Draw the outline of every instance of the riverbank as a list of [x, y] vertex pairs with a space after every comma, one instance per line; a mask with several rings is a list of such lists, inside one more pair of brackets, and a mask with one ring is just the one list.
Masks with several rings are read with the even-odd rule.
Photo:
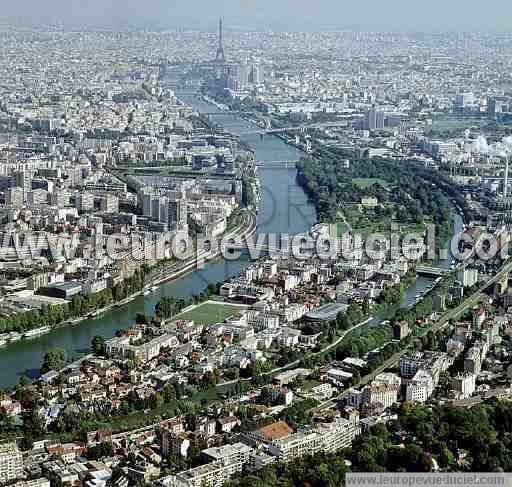
[[[165, 409], [159, 409], [148, 411], [145, 409], [129, 418], [121, 418], [117, 421], [113, 418], [107, 418], [109, 425], [113, 426], [115, 430], [125, 430], [130, 421], [149, 421], [150, 415], [157, 414], [168, 414], [173, 415], [177, 413], [174, 402], [165, 406]], [[190, 398], [194, 403], [189, 412], [193, 413], [196, 407], [203, 406], [203, 401], [214, 400], [220, 395], [217, 388], [198, 392]], [[273, 202], [273, 205], [267, 205], [272, 198], [268, 197], [263, 200], [262, 218], [267, 218], [268, 215], [272, 215], [279, 214], [279, 206], [281, 200]], [[304, 194], [296, 184], [292, 189], [288, 188], [283, 201], [286, 202], [288, 211], [294, 207], [295, 202], [292, 197], [299, 195], [303, 199]], [[280, 175], [285, 174], [284, 182], [290, 184], [290, 181], [294, 179], [295, 171], [287, 171], [283, 172], [282, 170], [277, 171], [269, 170], [268, 182], [274, 184]], [[324, 354], [337, 346], [348, 333], [356, 333], [355, 327], [351, 327], [353, 329], [344, 331], [338, 330], [345, 334], [341, 337], [331, 339], [327, 340], [335, 343], [322, 344], [323, 348], [318, 353]], [[286, 221], [276, 221], [275, 224], [279, 226], [279, 231], [283, 231], [287, 230]], [[307, 229], [311, 228], [311, 224], [305, 225], [307, 220], [302, 212], [301, 219], [301, 225]], [[357, 324], [360, 329], [364, 329], [369, 322], [365, 320]], [[280, 187], [273, 186], [274, 191], [276, 191], [276, 196], [280, 195]], [[293, 362], [285, 364], [285, 367], [293, 367]], [[268, 222], [264, 220], [258, 220], [264, 225]], [[76, 327], [85, 333], [84, 327]], [[120, 319], [114, 318], [114, 321], [118, 323]], [[299, 201], [307, 202], [307, 200], [300, 199]], [[291, 221], [296, 222], [292, 215]], [[243, 262], [238, 264], [243, 266]], [[310, 206], [305, 207], [309, 210]], [[311, 219], [314, 220], [314, 215]], [[178, 412], [183, 414], [183, 411]], [[273, 370], [280, 370], [279, 368]]]
[[[237, 116], [262, 130], [262, 135], [266, 129], [280, 129], [279, 126], [272, 125], [272, 119], [269, 115], [268, 119], [270, 122], [270, 128], [266, 124], [264, 120], [262, 120], [250, 112], [246, 112], [242, 113], [237, 113]], [[288, 145], [307, 155], [308, 153], [306, 145], [301, 143], [297, 144], [294, 138], [288, 137], [289, 132], [275, 132], [267, 135], [278, 138]], [[232, 109], [227, 105], [219, 102], [215, 99], [201, 92], [200, 96], [201, 100], [216, 107], [223, 112], [228, 112]], [[266, 115], [262, 112], [260, 112], [263, 118]]]
[[[104, 311], [94, 318], [86, 318], [77, 326], [62, 327], [42, 336], [12, 344], [0, 350], [0, 388], [11, 388], [18, 383], [22, 374], [34, 379], [40, 375], [39, 368], [47, 349], [60, 348], [65, 350], [69, 360], [75, 360], [89, 353], [91, 338], [98, 334], [108, 339], [115, 335], [116, 331], [134, 324], [136, 314], [152, 315], [157, 302], [164, 296], [186, 299], [203, 291], [208, 285], [226, 281], [240, 274], [251, 262], [244, 253], [240, 259], [230, 261], [218, 258], [208, 263], [204, 269], [192, 269], [169, 281], [164, 281], [157, 290], [146, 295], [138, 293], [131, 301]], [[274, 136], [261, 137], [253, 132], [249, 135], [243, 135], [244, 141], [252, 146], [261, 165], [257, 170], [261, 186], [261, 199], [256, 220], [255, 232], [293, 235], [306, 232], [317, 222], [316, 211], [301, 187], [296, 182], [296, 167], [265, 167], [264, 163], [268, 161], [301, 159], [302, 153]], [[226, 131], [243, 134], [248, 132], [248, 122], [233, 115], [223, 114], [220, 120]], [[416, 294], [424, 292], [431, 284], [432, 280], [420, 277], [405, 294], [399, 306], [409, 306], [414, 302]], [[212, 107], [192, 96], [184, 96], [185, 103], [192, 106], [199, 112], [213, 112]], [[379, 326], [375, 318], [352, 333], [364, 332], [365, 327]]]
[[[201, 251], [195, 256], [183, 262], [179, 269], [173, 269], [154, 279], [145, 288], [158, 286], [167, 282], [178, 279], [197, 269], [200, 262], [204, 262], [206, 265], [221, 257], [221, 250], [218, 248], [213, 251]], [[251, 212], [247, 212], [250, 216], [245, 228], [241, 225], [223, 237], [227, 239], [232, 238], [239, 238], [243, 240], [251, 237], [255, 234], [257, 229], [255, 215]]]
[[[153, 278], [144, 286], [142, 290], [136, 292], [119, 301], [113, 303], [79, 317], [63, 321], [52, 326], [46, 326], [28, 331], [24, 333], [10, 333], [8, 338], [4, 340], [0, 343], [0, 347], [3, 348], [18, 342], [33, 339], [65, 327], [76, 326], [88, 319], [95, 318], [109, 311], [126, 305], [132, 302], [138, 297], [145, 296], [163, 284], [169, 282], [179, 279], [187, 274], [196, 270], [200, 262], [203, 262], [207, 265], [221, 256], [221, 251], [217, 249], [216, 251], [203, 251], [192, 257], [175, 265], [170, 269], [163, 269], [161, 274], [157, 278]], [[246, 221], [224, 236], [227, 239], [236, 237], [244, 239], [252, 237], [256, 231], [256, 223], [254, 215], [248, 211], [249, 216]]]
[[[178, 271], [173, 269], [175, 275], [158, 275], [158, 289], [145, 295], [139, 292], [120, 303], [98, 311], [95, 317], [86, 316], [70, 326], [61, 326], [43, 335], [16, 342], [0, 349], [0, 388], [13, 388], [23, 375], [35, 380], [40, 375], [39, 368], [47, 349], [58, 348], [64, 349], [69, 360], [75, 360], [89, 352], [91, 340], [97, 334], [108, 339], [115, 335], [115, 331], [133, 325], [137, 314], [153, 315], [155, 304], [164, 296], [187, 299], [204, 291], [208, 285], [226, 281], [240, 274], [251, 262], [246, 254], [242, 254], [241, 258], [236, 260], [226, 260], [218, 257], [208, 262], [204, 269], [198, 269], [193, 266]], [[296, 234], [306, 232], [316, 221], [315, 212], [301, 188], [296, 185], [296, 168], [268, 168], [260, 167], [258, 171], [262, 195], [257, 214], [255, 232]], [[276, 137], [266, 137], [262, 139], [256, 135], [243, 135], [243, 141], [251, 146], [260, 162], [279, 160], [299, 160], [300, 153], [286, 145]], [[247, 122], [235, 116], [223, 114], [219, 120], [227, 131], [236, 134], [247, 133]], [[210, 105], [206, 105], [195, 97], [177, 94], [183, 102], [199, 112], [208, 113], [217, 110]]]

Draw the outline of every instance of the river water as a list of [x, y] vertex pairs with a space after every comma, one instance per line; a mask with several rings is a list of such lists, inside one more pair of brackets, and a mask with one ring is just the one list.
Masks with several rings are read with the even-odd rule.
[[[178, 280], [163, 285], [156, 291], [146, 296], [141, 296], [124, 306], [112, 309], [98, 318], [85, 320], [74, 326], [60, 328], [42, 336], [9, 344], [0, 350], [0, 388], [13, 387], [23, 374], [33, 379], [39, 375], [39, 367], [47, 350], [56, 347], [66, 350], [68, 358], [75, 359], [88, 352], [92, 337], [98, 334], [110, 339], [118, 329], [125, 328], [133, 323], [137, 313], [152, 313], [156, 304], [162, 296], [189, 297], [204, 290], [208, 284], [220, 282], [236, 275], [248, 264], [248, 256], [243, 255], [239, 260], [231, 261], [218, 260], [207, 265], [205, 269], [195, 271]], [[288, 233], [292, 235], [306, 231], [315, 223], [315, 211], [302, 190], [295, 182], [296, 171], [292, 168], [262, 168], [258, 169], [262, 190], [262, 198], [258, 215], [258, 230], [267, 233]], [[299, 151], [275, 137], [267, 137], [262, 139], [257, 135], [249, 135], [243, 139], [254, 148], [258, 161], [297, 160], [302, 156]], [[229, 132], [246, 132], [252, 128], [248, 123], [233, 116], [223, 116], [218, 118]], [[194, 106], [199, 110], [210, 112], [216, 111], [215, 107], [203, 103], [194, 97], [183, 96], [183, 101]]]
[[[152, 314], [155, 306], [161, 297], [171, 295], [178, 297], [189, 297], [204, 290], [208, 284], [220, 282], [236, 275], [248, 264], [248, 256], [243, 255], [239, 260], [231, 261], [218, 260], [208, 265], [202, 270], [197, 270], [176, 281], [164, 284], [156, 291], [146, 296], [141, 296], [124, 306], [113, 309], [96, 318], [85, 320], [74, 326], [60, 328], [42, 336], [20, 341], [6, 346], [0, 350], [0, 388], [7, 388], [16, 385], [23, 374], [33, 379], [39, 376], [39, 367], [47, 350], [54, 348], [61, 348], [65, 350], [69, 359], [75, 359], [89, 352], [90, 340], [97, 334], [110, 339], [118, 329], [126, 328], [133, 323], [137, 313]], [[258, 231], [265, 233], [287, 233], [291, 235], [308, 231], [316, 220], [314, 207], [309, 203], [305, 194], [296, 182], [296, 170], [292, 167], [288, 168], [264, 167], [259, 168], [262, 196], [258, 217]], [[257, 160], [261, 162], [270, 161], [298, 160], [302, 154], [297, 149], [287, 145], [277, 137], [266, 137], [262, 139], [258, 134], [242, 136], [244, 140], [255, 150]], [[245, 133], [255, 128], [250, 123], [233, 115], [223, 115], [215, 118], [231, 133]], [[406, 293], [400, 306], [411, 306], [416, 295], [422, 293], [431, 284], [432, 279], [420, 277]], [[210, 113], [218, 111], [215, 107], [200, 100], [196, 96], [182, 95], [180, 100], [200, 111]], [[454, 223], [458, 229], [461, 225], [460, 218]]]

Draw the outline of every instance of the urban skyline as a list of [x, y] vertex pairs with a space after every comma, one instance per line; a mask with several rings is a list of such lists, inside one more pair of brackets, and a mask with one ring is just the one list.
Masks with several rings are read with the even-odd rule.
[[[15, 487], [338, 487], [383, 482], [415, 484], [507, 483], [503, 473], [512, 471], [512, 205], [510, 171], [512, 148], [512, 35], [500, 28], [512, 6], [490, 1], [483, 11], [479, 2], [412, 4], [401, 1], [344, 5], [337, 1], [217, 2], [54, 1], [44, 4], [28, 0], [8, 6], [2, 15], [20, 18], [0, 24], [0, 67], [0, 486]], [[352, 22], [363, 28], [342, 28]]]
[[482, 28], [493, 31], [506, 30], [507, 25], [504, 19], [512, 13], [510, 3], [503, 0], [492, 0], [485, 4], [485, 10], [477, 0], [466, 1], [458, 0], [448, 3], [437, 0], [427, 3], [412, 3], [405, 0], [395, 0], [392, 5], [373, 0], [360, 4], [340, 5], [336, 0], [320, 0], [313, 5], [303, 0], [285, 0], [277, 3], [266, 0], [254, 3], [237, 0], [221, 0], [214, 3], [201, 0], [192, 0], [185, 3], [160, 0], [150, 0], [143, 5], [136, 0], [93, 0], [86, 3], [76, 0], [49, 0], [42, 9], [40, 3], [35, 0], [25, 0], [21, 2], [6, 4], [0, 17], [9, 22], [18, 20], [32, 24], [60, 24], [75, 28], [79, 26], [110, 28], [123, 27], [147, 28], [153, 26], [157, 28], [209, 28], [221, 16], [231, 24], [231, 28], [239, 30], [270, 27], [278, 30], [355, 29], [395, 29], [399, 31], [422, 30], [429, 32]]

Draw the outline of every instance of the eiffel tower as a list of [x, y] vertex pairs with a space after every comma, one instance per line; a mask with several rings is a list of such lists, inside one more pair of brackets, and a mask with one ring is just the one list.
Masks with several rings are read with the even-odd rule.
[[222, 17], [219, 21], [219, 42], [216, 54], [216, 58], [215, 61], [219, 63], [224, 63], [225, 61], [225, 56], [223, 44], [223, 24]]

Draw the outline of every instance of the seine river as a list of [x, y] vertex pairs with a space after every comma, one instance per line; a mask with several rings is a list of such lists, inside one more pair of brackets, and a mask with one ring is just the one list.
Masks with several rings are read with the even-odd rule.
[[[66, 350], [68, 358], [75, 359], [88, 352], [92, 337], [99, 335], [111, 338], [118, 329], [125, 328], [134, 322], [136, 314], [140, 312], [151, 314], [156, 304], [162, 296], [189, 297], [204, 290], [208, 284], [223, 281], [238, 274], [248, 263], [248, 256], [242, 256], [241, 260], [231, 261], [218, 260], [177, 280], [163, 285], [156, 291], [146, 296], [141, 296], [123, 307], [113, 309], [96, 318], [85, 320], [74, 326], [60, 328], [42, 336], [20, 341], [6, 346], [0, 349], [0, 389], [16, 385], [23, 374], [33, 379], [39, 375], [39, 367], [47, 350], [56, 347]], [[268, 168], [260, 167], [259, 174], [262, 190], [262, 198], [258, 215], [258, 230], [265, 233], [285, 233], [294, 234], [306, 231], [315, 223], [315, 211], [302, 190], [295, 182], [296, 171], [292, 168], [288, 169]], [[258, 161], [297, 160], [302, 156], [299, 151], [275, 137], [266, 137], [262, 139], [257, 135], [249, 135], [243, 139], [254, 148]], [[246, 132], [253, 127], [245, 121], [232, 116], [223, 116], [218, 119], [227, 130], [235, 133]], [[184, 95], [181, 99], [186, 103], [192, 105], [198, 110], [209, 112], [217, 111], [214, 106], [205, 104], [196, 98]]]
[[[66, 350], [69, 359], [76, 359], [88, 353], [91, 340], [97, 334], [110, 339], [118, 329], [125, 328], [132, 324], [137, 313], [151, 314], [160, 298], [164, 296], [189, 297], [204, 290], [208, 284], [220, 282], [236, 275], [248, 264], [248, 256], [242, 256], [240, 260], [230, 261], [218, 260], [175, 281], [160, 286], [158, 290], [146, 296], [141, 296], [123, 307], [113, 309], [96, 318], [85, 320], [74, 326], [60, 328], [42, 336], [20, 341], [6, 346], [0, 349], [0, 388], [7, 388], [16, 385], [23, 374], [33, 379], [39, 377], [39, 367], [47, 350], [58, 347]], [[258, 231], [265, 233], [287, 233], [291, 235], [308, 231], [316, 220], [314, 207], [309, 203], [305, 194], [296, 182], [296, 171], [293, 167], [287, 168], [263, 167], [259, 168], [262, 195], [258, 216]], [[276, 137], [268, 136], [262, 139], [259, 135], [243, 135], [243, 139], [254, 149], [259, 162], [271, 161], [298, 160], [302, 153]], [[217, 118], [227, 131], [238, 134], [247, 132], [255, 128], [250, 123], [235, 116], [225, 114]], [[433, 280], [420, 277], [405, 295], [401, 306], [410, 306], [416, 295], [425, 291]], [[204, 113], [212, 113], [218, 111], [215, 107], [189, 95], [183, 95], [179, 98], [185, 103]], [[456, 222], [456, 228], [461, 226], [460, 217]]]

